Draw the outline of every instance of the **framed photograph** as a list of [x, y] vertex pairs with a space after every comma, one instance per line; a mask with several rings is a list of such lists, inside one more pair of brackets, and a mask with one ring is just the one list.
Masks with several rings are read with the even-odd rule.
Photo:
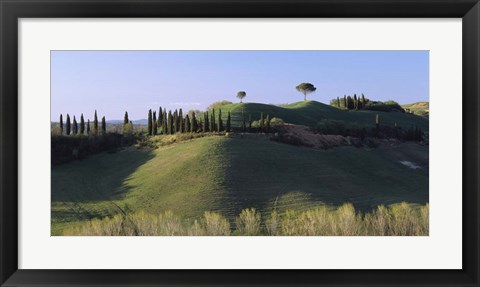
[[276, 285], [329, 285], [426, 285], [479, 286], [478, 158], [479, 102], [479, 1], [420, 0], [410, 1], [202, 1], [36, 1], [1, 1], [1, 170], [0, 286], [57, 286]]

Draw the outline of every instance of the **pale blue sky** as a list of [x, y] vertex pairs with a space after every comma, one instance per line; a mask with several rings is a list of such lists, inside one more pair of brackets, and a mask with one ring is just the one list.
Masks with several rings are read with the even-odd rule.
[[51, 51], [51, 119], [57, 122], [60, 113], [79, 116], [83, 112], [86, 118], [92, 119], [95, 108], [100, 116], [106, 115], [107, 120], [123, 119], [124, 112], [128, 110], [131, 120], [146, 118], [149, 108], [158, 110], [159, 105], [168, 109], [183, 108], [184, 112], [192, 109], [203, 109], [215, 101], [226, 100], [237, 102], [236, 93], [241, 90], [246, 91], [247, 95], [243, 102], [256, 102], [278, 104], [290, 103], [303, 100], [303, 95], [295, 90], [295, 86], [302, 82], [311, 82], [318, 90], [307, 98], [328, 104], [332, 98], [364, 93], [367, 98], [384, 101], [392, 99], [402, 104], [429, 100], [429, 51]]

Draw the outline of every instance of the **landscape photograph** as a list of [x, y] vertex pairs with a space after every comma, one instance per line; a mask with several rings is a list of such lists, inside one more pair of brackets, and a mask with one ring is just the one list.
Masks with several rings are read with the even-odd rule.
[[429, 51], [291, 51], [285, 50], [179, 51], [51, 51], [51, 236], [429, 236]]

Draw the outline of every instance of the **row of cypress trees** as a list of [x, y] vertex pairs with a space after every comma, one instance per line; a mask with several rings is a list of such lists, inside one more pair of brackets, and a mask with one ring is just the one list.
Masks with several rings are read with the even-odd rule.
[[341, 108], [349, 110], [355, 110], [364, 109], [366, 105], [369, 100], [365, 98], [364, 94], [361, 95], [361, 97], [354, 94], [353, 98], [350, 94], [349, 96], [344, 95], [344, 96], [341, 100], [338, 96], [337, 99], [332, 100], [331, 104], [339, 108]]
[[[89, 118], [85, 124], [83, 112], [80, 117], [80, 122], [77, 122], [76, 118], [77, 117], [73, 116], [73, 122], [72, 122], [69, 114], [67, 112], [66, 117], [65, 125], [64, 127], [63, 116], [64, 115], [60, 114], [59, 124], [60, 130], [60, 134], [71, 135], [78, 135], [76, 134], [85, 135], [83, 134], [89, 135], [91, 134], [95, 136], [99, 135], [99, 130], [97, 112], [95, 109], [93, 125], [93, 129], [92, 131], [90, 122]], [[101, 120], [101, 131], [104, 136], [106, 133], [106, 122], [104, 115]]]
[[[148, 112], [147, 127], [148, 135], [167, 134], [201, 132], [227, 132], [231, 131], [231, 115], [228, 111], [226, 124], [223, 122], [221, 109], [218, 110], [218, 114], [216, 116], [214, 108], [211, 112], [207, 111], [197, 119], [197, 114], [193, 112], [184, 116], [182, 109], [173, 111], [169, 110], [168, 112], [160, 107], [157, 115], [156, 111], [149, 110]], [[127, 111], [125, 116], [127, 119]]]

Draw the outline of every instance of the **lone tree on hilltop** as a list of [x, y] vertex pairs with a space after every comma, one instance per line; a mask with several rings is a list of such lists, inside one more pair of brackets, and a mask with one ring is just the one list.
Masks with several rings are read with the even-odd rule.
[[296, 90], [304, 94], [304, 101], [308, 100], [306, 98], [307, 94], [309, 94], [316, 91], [316, 87], [313, 84], [309, 83], [302, 83], [297, 86], [296, 85]]
[[244, 91], [240, 91], [238, 92], [236, 97], [240, 99], [240, 103], [242, 103], [243, 98], [246, 97], [246, 92]]

